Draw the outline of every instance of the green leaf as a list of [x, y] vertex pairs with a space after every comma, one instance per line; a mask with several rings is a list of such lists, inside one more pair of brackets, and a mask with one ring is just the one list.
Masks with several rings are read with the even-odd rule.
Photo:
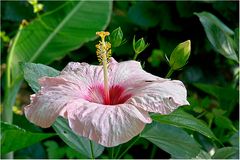
[[[77, 151], [81, 154], [87, 157], [91, 158], [91, 151], [90, 140], [84, 137], [82, 137], [74, 133], [73, 132], [71, 128], [69, 126], [67, 120], [59, 116], [53, 125], [54, 130], [56, 131], [62, 140], [72, 148]], [[92, 142], [93, 144], [93, 150], [94, 156], [95, 158], [101, 155], [104, 149], [104, 147], [94, 142]]]
[[65, 148], [58, 147], [60, 146], [54, 141], [47, 141], [45, 142], [44, 143], [44, 144], [47, 148], [48, 158], [51, 159], [57, 159], [64, 158], [65, 152]]
[[58, 76], [60, 72], [56, 70], [55, 69], [48, 66], [42, 64], [26, 63], [21, 63], [21, 68], [23, 71], [25, 80], [27, 81], [29, 85], [33, 90], [35, 92], [36, 92], [40, 89], [40, 85], [38, 83], [38, 79], [44, 76], [53, 77]]
[[199, 2], [195, 1], [176, 1], [176, 8], [180, 17], [183, 18], [189, 18], [193, 16], [193, 12], [197, 10], [195, 9], [198, 9], [199, 5]]
[[161, 62], [164, 61], [165, 61], [164, 52], [162, 50], [158, 49], [154, 49], [151, 54], [152, 55], [148, 58], [148, 62], [152, 64], [150, 65], [153, 67], [159, 67]]
[[233, 147], [239, 147], [239, 132], [240, 131], [236, 132], [231, 136], [229, 141]]
[[47, 141], [43, 143], [47, 147], [46, 151], [47, 150], [49, 160], [50, 159], [57, 159], [64, 158], [66, 156], [68, 158], [72, 159], [76, 158], [84, 159], [88, 158], [84, 156], [79, 154], [78, 152], [71, 148], [67, 146], [66, 145], [62, 147], [58, 145], [59, 144], [55, 141]]
[[46, 159], [47, 157], [45, 150], [45, 149], [41, 143], [37, 143], [35, 144], [34, 144], [30, 146], [23, 149], [21, 149], [17, 151], [14, 152], [14, 159]]
[[34, 15], [32, 11], [32, 6], [28, 5], [25, 4], [28, 2], [24, 1], [1, 1], [3, 2], [2, 5], [3, 8], [2, 13], [3, 14], [2, 19], [4, 20], [8, 20], [13, 22], [15, 21], [19, 23], [20, 22], [24, 19], [30, 19], [34, 18]]
[[84, 156], [79, 154], [77, 151], [69, 147], [65, 147], [66, 157], [69, 159], [86, 159], [88, 158]]
[[236, 159], [240, 158], [238, 156], [238, 149], [233, 147], [223, 147], [225, 148], [221, 148], [216, 151], [212, 158], [215, 159]]
[[214, 121], [217, 126], [221, 128], [233, 130], [233, 131], [237, 132], [237, 130], [234, 126], [231, 120], [227, 117], [220, 115], [215, 115]]
[[140, 136], [150, 141], [156, 145], [160, 148], [169, 153], [174, 157], [177, 158], [191, 158], [195, 157], [199, 154], [200, 150], [200, 145], [186, 132], [180, 128], [177, 128], [173, 126], [169, 125], [162, 124], [154, 122], [151, 124], [146, 126], [144, 130], [141, 134]]
[[1, 122], [1, 133], [2, 131], [1, 138], [1, 154], [5, 154], [9, 152], [18, 150], [26, 147], [36, 143], [40, 141], [56, 135], [57, 134], [49, 133], [37, 133], [29, 132], [14, 125], [9, 124], [5, 122]]
[[229, 87], [221, 87], [213, 85], [204, 84], [200, 83], [195, 83], [194, 86], [206, 93], [213, 96], [219, 100], [220, 105], [223, 109], [227, 111], [227, 115], [229, 115], [231, 113], [238, 101], [238, 91], [236, 89]]
[[152, 27], [156, 26], [159, 22], [160, 20], [158, 16], [159, 10], [153, 2], [137, 2], [136, 4], [131, 7], [130, 8], [128, 12], [128, 16], [131, 21], [136, 24], [142, 27]]
[[185, 128], [191, 130], [196, 131], [204, 135], [209, 138], [216, 140], [218, 140], [217, 139], [213, 133], [207, 125], [203, 122], [189, 114], [180, 109], [177, 110], [168, 115], [165, 115], [155, 114], [151, 116], [153, 120], [154, 120], [162, 124], [167, 124], [182, 128]]
[[47, 64], [52, 62], [57, 59], [61, 58], [66, 55], [70, 51], [79, 48], [84, 43], [94, 39], [96, 37], [95, 33], [106, 28], [111, 14], [112, 2], [110, 1], [82, 1], [68, 1], [54, 10], [46, 13], [42, 15], [25, 26], [21, 25], [19, 31], [16, 36], [10, 51], [10, 54], [8, 60], [8, 80], [12, 85], [16, 79], [21, 79], [22, 75], [19, 69], [19, 62], [34, 62], [43, 63]]
[[201, 150], [197, 156], [194, 158], [199, 159], [211, 159], [210, 153], [209, 155], [206, 151], [202, 150]]
[[238, 57], [237, 57], [234, 45], [234, 41], [232, 37], [230, 37], [234, 35], [234, 32], [230, 29], [222, 22], [216, 17], [210, 13], [206, 12], [203, 12], [199, 13], [195, 13], [199, 18], [203, 26], [209, 41], [213, 46], [215, 50], [227, 58], [231, 59], [237, 62], [238, 62]]
[[[239, 51], [239, 28], [236, 28], [234, 31], [234, 37], [235, 45], [237, 49], [237, 51]], [[236, 53], [238, 53], [238, 57], [239, 56], [239, 52]]]

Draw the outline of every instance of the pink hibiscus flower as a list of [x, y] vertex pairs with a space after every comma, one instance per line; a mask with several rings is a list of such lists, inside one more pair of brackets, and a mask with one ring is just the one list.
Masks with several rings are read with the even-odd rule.
[[70, 62], [57, 77], [43, 77], [38, 80], [41, 86], [41, 90], [37, 93], [31, 96], [31, 104], [25, 107], [25, 115], [30, 121], [42, 127], [50, 127], [58, 116], [68, 119], [69, 125], [75, 133], [88, 138], [104, 146], [109, 147], [115, 146], [128, 141], [141, 132], [144, 128], [145, 124], [153, 122], [148, 113], [149, 112], [164, 114], [168, 114], [180, 106], [189, 104], [186, 98], [186, 89], [181, 81], [165, 79], [158, 77], [144, 71], [139, 62], [135, 61], [116, 62], [113, 58], [110, 58], [107, 69], [108, 83], [108, 92], [106, 95], [104, 72], [104, 67], [100, 65], [90, 65], [86, 63]]

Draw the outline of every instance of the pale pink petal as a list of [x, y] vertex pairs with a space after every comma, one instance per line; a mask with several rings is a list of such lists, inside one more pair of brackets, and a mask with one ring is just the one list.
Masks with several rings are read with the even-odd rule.
[[117, 145], [128, 141], [140, 133], [143, 129], [146, 123], [151, 123], [151, 119], [146, 111], [137, 108], [131, 105], [127, 104], [114, 105], [108, 106], [94, 103], [90, 103], [86, 101], [87, 102], [75, 102], [70, 105], [72, 105], [68, 110], [68, 118], [70, 127], [78, 134], [82, 136], [86, 137], [104, 146], [109, 147], [117, 146]]
[[126, 88], [130, 87], [133, 88], [140, 83], [147, 81], [157, 81], [155, 80], [161, 81], [165, 81], [165, 79], [158, 77], [144, 71], [142, 68], [140, 63], [136, 61], [131, 60], [118, 63], [112, 58], [111, 62], [109, 65], [109, 76], [110, 74], [109, 81], [110, 85], [119, 85]]
[[83, 98], [89, 100], [95, 99], [92, 101], [99, 103], [103, 103], [104, 99], [102, 95], [102, 90], [99, 90], [99, 88], [103, 87], [103, 67], [99, 65], [90, 65], [86, 63], [70, 62], [63, 70], [59, 76], [72, 82], [78, 84], [79, 88], [81, 88], [81, 92], [86, 92], [83, 94], [87, 95]]
[[102, 84], [103, 82], [103, 67], [99, 65], [90, 65], [86, 63], [70, 62], [63, 70], [60, 75], [68, 80], [76, 83], [80, 85], [84, 85], [88, 87], [97, 84], [95, 83]]
[[164, 114], [168, 114], [180, 106], [185, 105], [189, 105], [188, 101], [187, 100], [187, 94], [186, 89], [181, 81], [173, 80], [174, 81], [167, 80], [165, 81], [161, 81], [145, 82], [140, 85], [142, 86], [139, 86], [133, 89], [128, 89], [130, 90], [126, 91], [132, 94], [132, 97], [125, 103], [131, 104], [135, 106], [143, 109], [146, 111], [159, 113]]
[[62, 78], [58, 77], [54, 77], [50, 78], [46, 77], [44, 77], [39, 80], [39, 82], [41, 86], [41, 90], [37, 93], [31, 96], [31, 102], [28, 106], [24, 107], [24, 111], [27, 119], [35, 124], [45, 128], [51, 126], [51, 125], [55, 120], [58, 115], [67, 107], [68, 103], [74, 101], [74, 100], [83, 98], [85, 96], [77, 84], [68, 81]]

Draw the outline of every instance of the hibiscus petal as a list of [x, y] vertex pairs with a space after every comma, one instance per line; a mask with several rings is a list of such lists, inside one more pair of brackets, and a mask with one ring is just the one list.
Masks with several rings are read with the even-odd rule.
[[78, 83], [80, 85], [91, 86], [94, 84], [99, 83], [99, 84], [103, 83], [103, 67], [101, 66], [94, 65], [90, 65], [86, 63], [70, 62], [63, 70], [61, 73], [61, 76], [64, 77], [70, 81]]
[[146, 111], [159, 113], [164, 114], [168, 114], [180, 106], [185, 105], [189, 105], [188, 101], [186, 100], [187, 98], [187, 93], [186, 89], [181, 81], [173, 80], [174, 81], [167, 80], [165, 81], [159, 81], [147, 82], [143, 83], [136, 88], [128, 90], [133, 96], [125, 103], [131, 104], [137, 107], [141, 108]]
[[58, 115], [63, 112], [66, 107], [67, 107], [68, 103], [81, 98], [85, 95], [82, 93], [77, 85], [64, 79], [60, 77], [44, 77], [40, 79], [39, 78], [39, 82], [41, 86], [42, 86], [40, 91], [37, 94], [31, 95], [31, 102], [28, 106], [24, 107], [24, 111], [27, 119], [32, 122], [44, 128], [48, 127], [52, 126], [51, 125], [55, 120]]
[[137, 85], [142, 82], [149, 81], [157, 81], [155, 80], [161, 81], [165, 81], [165, 79], [158, 77], [144, 71], [142, 68], [140, 63], [136, 61], [130, 60], [132, 61], [126, 61], [118, 63], [113, 59], [109, 61], [113, 63], [110, 63], [109, 66], [109, 75], [112, 75], [109, 77], [109, 81], [110, 85], [114, 86], [115, 85], [119, 85], [125, 88], [129, 88], [130, 87], [134, 88]]
[[72, 107], [68, 109], [68, 118], [70, 127], [78, 134], [82, 136], [86, 137], [104, 146], [109, 147], [117, 146], [117, 145], [128, 141], [140, 133], [143, 129], [146, 123], [151, 123], [151, 119], [148, 114], [148, 113], [131, 105], [127, 104], [115, 105], [108, 106], [94, 103], [84, 102], [72, 103]]

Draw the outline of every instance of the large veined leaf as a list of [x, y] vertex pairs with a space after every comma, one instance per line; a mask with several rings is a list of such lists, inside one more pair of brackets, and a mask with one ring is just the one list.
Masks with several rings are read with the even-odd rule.
[[9, 124], [5, 122], [1, 122], [1, 154], [5, 154], [9, 152], [18, 150], [26, 147], [45, 139], [53, 136], [57, 134], [51, 133], [37, 133], [29, 132], [14, 125]]
[[[61, 117], [58, 117], [53, 126], [54, 129], [65, 143], [69, 145], [69, 146], [77, 151], [81, 154], [87, 157], [91, 158], [95, 157], [95, 158], [101, 155], [104, 149], [104, 147], [94, 142], [90, 142], [90, 140], [84, 137], [78, 136], [80, 135], [75, 134], [69, 126], [67, 120]], [[92, 146], [93, 151], [91, 153], [91, 144]]]
[[177, 110], [168, 115], [153, 114], [151, 117], [152, 117], [152, 119], [163, 124], [167, 124], [182, 128], [185, 128], [191, 130], [196, 131], [208, 137], [209, 138], [217, 140], [217, 139], [213, 133], [207, 125], [198, 119], [180, 109]]
[[53, 77], [58, 76], [60, 72], [57, 70], [48, 66], [42, 64], [28, 63], [21, 63], [21, 67], [23, 71], [24, 75], [24, 79], [28, 82], [29, 86], [31, 87], [34, 92], [36, 92], [40, 89], [40, 85], [38, 83], [38, 79], [44, 76]]
[[192, 158], [197, 156], [200, 152], [200, 145], [186, 132], [180, 128], [175, 127], [170, 125], [161, 124], [156, 122], [154, 122], [151, 124], [146, 126], [144, 130], [141, 134], [140, 136], [150, 141], [156, 145], [160, 148], [169, 153], [173, 156], [171, 157], [180, 158]]
[[37, 18], [31, 22], [26, 26], [19, 30], [19, 32], [16, 37], [10, 53], [9, 62], [10, 67], [11, 65], [11, 72], [12, 80], [14, 80], [20, 75], [19, 69], [18, 62], [37, 62], [46, 64], [51, 62], [62, 57], [67, 54], [71, 50], [79, 48], [83, 43], [94, 39], [96, 31], [103, 30], [107, 25], [109, 21], [111, 10], [112, 2], [108, 1], [85, 1], [82, 0], [78, 1], [68, 1], [62, 5], [51, 12], [48, 12]]
[[22, 80], [22, 72], [20, 72], [19, 62], [30, 62], [49, 63], [64, 56], [70, 51], [79, 48], [82, 44], [95, 38], [95, 32], [101, 30], [105, 29], [110, 19], [112, 7], [112, 1], [88, 1], [80, 0], [78, 1], [67, 1], [53, 10], [44, 14], [27, 24], [26, 23], [22, 24], [11, 46], [7, 62], [7, 74], [5, 94], [4, 101], [3, 119], [11, 123], [12, 121], [12, 110], [11, 108], [15, 101], [16, 95], [21, 84]]
[[200, 13], [195, 13], [199, 18], [203, 26], [209, 41], [213, 46], [215, 50], [227, 58], [234, 60], [237, 62], [238, 62], [238, 58], [236, 54], [236, 48], [235, 43], [233, 39], [234, 32], [223, 23], [216, 17], [210, 13], [206, 12], [202, 12]]

